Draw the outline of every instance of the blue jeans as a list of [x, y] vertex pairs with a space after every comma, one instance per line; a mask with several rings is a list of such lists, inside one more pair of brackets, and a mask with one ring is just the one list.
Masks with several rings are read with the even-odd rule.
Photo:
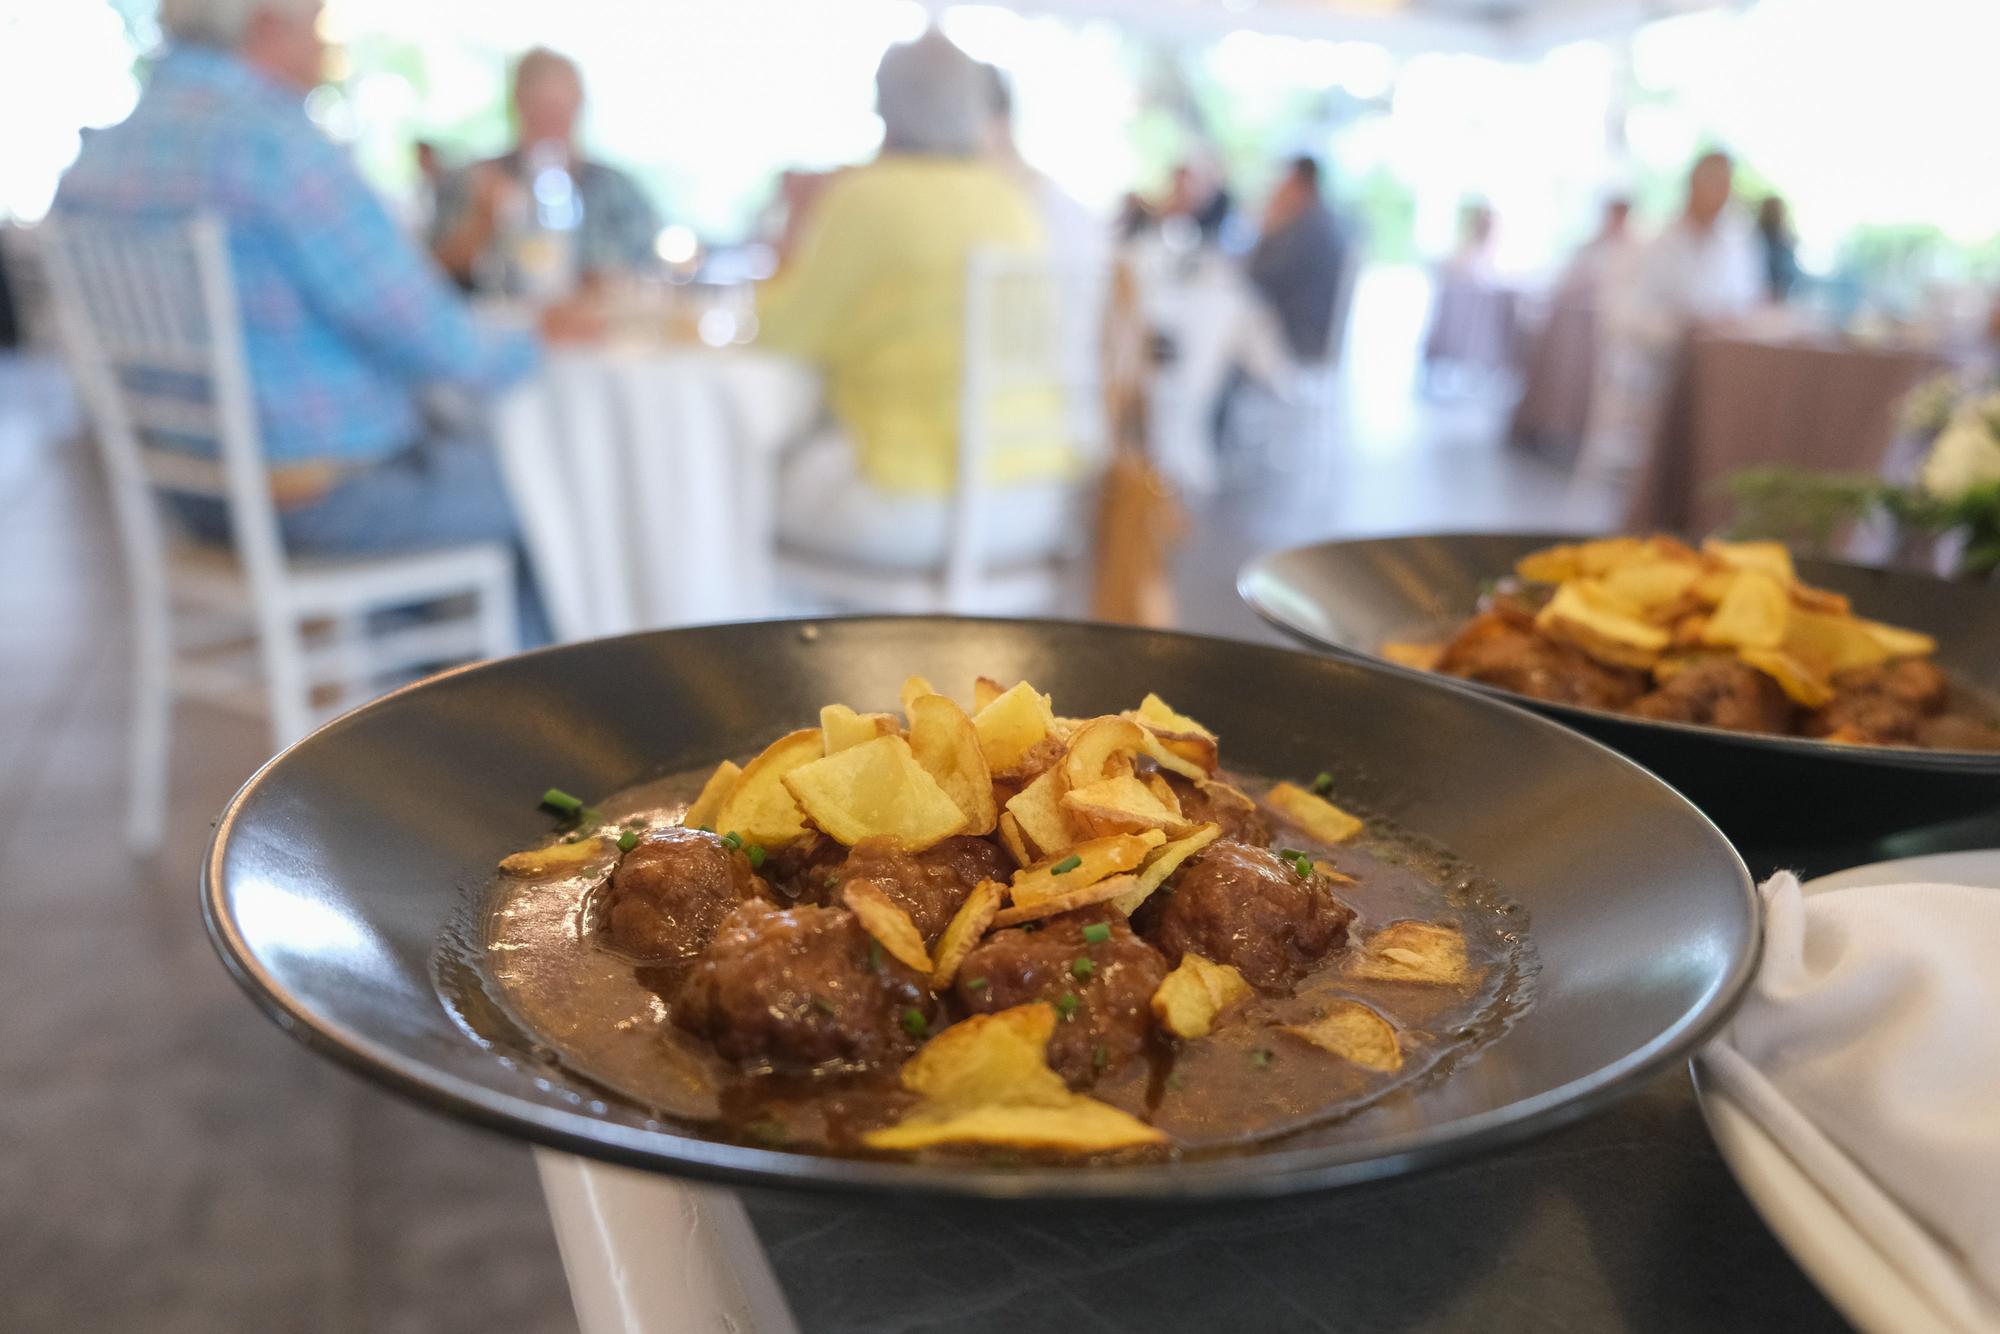
[[[490, 441], [470, 435], [443, 435], [426, 439], [402, 453], [353, 473], [312, 503], [279, 511], [280, 529], [288, 551], [299, 556], [384, 555], [483, 541], [507, 543], [515, 550], [520, 634], [524, 648], [549, 643], [550, 629], [525, 554], [496, 453]], [[184, 522], [200, 539], [224, 545], [231, 540], [226, 505], [209, 497], [175, 495], [175, 507]]]

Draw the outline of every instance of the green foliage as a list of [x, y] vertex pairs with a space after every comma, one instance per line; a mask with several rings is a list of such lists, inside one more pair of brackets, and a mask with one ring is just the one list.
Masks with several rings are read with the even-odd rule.
[[1783, 466], [1743, 470], [1725, 482], [1736, 507], [1727, 528], [1730, 537], [1779, 539], [1811, 551], [1824, 551], [1845, 526], [1879, 514], [1905, 532], [1935, 535], [1962, 534], [1965, 540], [1957, 571], [1963, 576], [1989, 577], [2000, 571], [2000, 482], [1985, 484], [1949, 501], [1935, 497], [1917, 487], [1889, 484], [1863, 474], [1824, 474]]

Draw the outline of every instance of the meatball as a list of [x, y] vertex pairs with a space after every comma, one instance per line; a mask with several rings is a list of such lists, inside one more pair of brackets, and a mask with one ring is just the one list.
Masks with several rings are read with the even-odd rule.
[[901, 1060], [916, 1046], [935, 1014], [926, 979], [879, 948], [850, 911], [807, 905], [783, 910], [751, 901], [729, 916], [685, 980], [672, 1006], [677, 1025], [711, 1041], [719, 1054], [732, 1061], [795, 1073], [820, 1068], [859, 1068]]
[[1251, 984], [1265, 990], [1284, 990], [1319, 960], [1344, 945], [1355, 912], [1333, 895], [1329, 882], [1316, 872], [1303, 878], [1293, 866], [1270, 851], [1220, 839], [1195, 856], [1177, 872], [1170, 893], [1156, 894], [1139, 911], [1139, 931], [1175, 965], [1186, 951], [1236, 967]]
[[984, 879], [1007, 880], [1014, 867], [1013, 859], [998, 844], [983, 838], [956, 835], [916, 854], [903, 851], [889, 838], [866, 838], [855, 846], [837, 872], [841, 887], [860, 879], [871, 881], [907, 912], [927, 943], [934, 943], [975, 886]]
[[[962, 960], [955, 983], [957, 997], [973, 1013], [992, 1012], [1041, 1000], [1056, 1005], [1060, 1020], [1048, 1046], [1049, 1063], [1074, 1087], [1087, 1087], [1101, 1073], [1136, 1057], [1144, 1048], [1151, 1025], [1150, 998], [1169, 970], [1164, 957], [1132, 932], [1121, 913], [1101, 905], [1047, 919], [1037, 929], [1009, 928], [992, 933]], [[1084, 933], [1092, 925], [1109, 929], [1105, 939], [1092, 942]]]
[[1948, 678], [1932, 663], [1918, 659], [1904, 659], [1876, 666], [1849, 669], [1834, 676], [1835, 699], [1808, 716], [1805, 726], [1806, 733], [1874, 744], [1915, 745], [1926, 721], [1944, 710], [1949, 691]]
[[1197, 823], [1215, 823], [1221, 826], [1222, 837], [1257, 846], [1267, 846], [1272, 837], [1271, 825], [1254, 801], [1227, 783], [1198, 783], [1176, 774], [1165, 773], [1164, 777], [1178, 798], [1184, 817]]
[[1660, 687], [1635, 702], [1629, 709], [1634, 715], [1650, 719], [1701, 724], [1742, 732], [1781, 733], [1790, 732], [1794, 706], [1774, 679], [1731, 656], [1716, 656], [1691, 664], [1667, 679]]
[[1521, 613], [1498, 609], [1477, 615], [1444, 649], [1436, 667], [1439, 671], [1547, 701], [1607, 709], [1622, 709], [1645, 693], [1647, 682], [1644, 672], [1601, 664], [1573, 645], [1549, 638]]
[[762, 876], [781, 899], [787, 902], [828, 902], [827, 888], [837, 869], [848, 855], [847, 847], [815, 830], [809, 830], [804, 836], [769, 854], [761, 870]]
[[746, 900], [762, 897], [766, 892], [745, 854], [712, 833], [671, 827], [648, 834], [620, 860], [610, 879], [604, 905], [605, 929], [615, 947], [650, 963], [670, 963], [700, 954], [727, 915]]

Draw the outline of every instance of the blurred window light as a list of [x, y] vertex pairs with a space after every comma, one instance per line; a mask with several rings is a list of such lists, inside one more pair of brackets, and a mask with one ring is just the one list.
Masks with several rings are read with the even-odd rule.
[[114, 124], [130, 113], [140, 90], [133, 71], [134, 43], [119, 12], [104, 0], [0, 0], [0, 127], [0, 218], [32, 223], [46, 213], [61, 175], [80, 149], [82, 131]]
[[697, 257], [700, 246], [698, 236], [693, 229], [683, 224], [670, 224], [659, 231], [655, 244], [655, 252], [662, 261], [671, 265], [685, 265]]

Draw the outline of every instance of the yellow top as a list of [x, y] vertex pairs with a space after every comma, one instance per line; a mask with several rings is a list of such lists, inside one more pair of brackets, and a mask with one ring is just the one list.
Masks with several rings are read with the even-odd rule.
[[[831, 408], [853, 437], [863, 475], [881, 490], [936, 495], [950, 491], [956, 470], [965, 276], [970, 253], [986, 247], [1042, 253], [1046, 242], [1030, 200], [1011, 180], [985, 164], [941, 157], [891, 156], [845, 173], [826, 187], [785, 270], [759, 294], [759, 344], [813, 361], [824, 369]], [[1077, 460], [1064, 432], [1061, 397], [1052, 384], [1046, 392], [1008, 391], [994, 409], [1005, 417], [1007, 445], [993, 450], [987, 480], [1009, 484], [1064, 477], [1074, 472]]]

